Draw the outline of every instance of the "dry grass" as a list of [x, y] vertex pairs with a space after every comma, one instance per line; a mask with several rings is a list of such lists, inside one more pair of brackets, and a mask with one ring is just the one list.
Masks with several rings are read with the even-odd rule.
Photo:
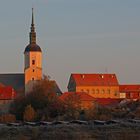
[[140, 139], [140, 126], [121, 125], [111, 126], [100, 126], [96, 127], [92, 125], [81, 125], [72, 124], [68, 125], [58, 125], [42, 126], [32, 127], [28, 126], [16, 127], [11, 127], [3, 126], [5, 127], [0, 127], [0, 140], [47, 140], [72, 140], [129, 140]]

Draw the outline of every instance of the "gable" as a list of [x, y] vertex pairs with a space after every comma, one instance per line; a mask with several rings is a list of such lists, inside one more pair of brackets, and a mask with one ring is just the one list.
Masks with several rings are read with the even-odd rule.
[[75, 79], [74, 79], [72, 75], [71, 74], [70, 79], [68, 85], [68, 87], [66, 88], [70, 89], [75, 87], [76, 85]]

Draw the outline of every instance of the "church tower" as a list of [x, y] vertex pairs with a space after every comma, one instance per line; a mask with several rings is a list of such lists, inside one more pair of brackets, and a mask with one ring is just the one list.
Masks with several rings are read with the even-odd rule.
[[24, 66], [25, 82], [25, 93], [26, 93], [31, 90], [34, 82], [38, 80], [41, 80], [42, 78], [42, 53], [41, 49], [36, 43], [36, 35], [34, 21], [34, 16], [33, 7], [32, 9], [32, 13], [31, 30], [29, 36], [29, 45], [25, 48], [24, 55]]

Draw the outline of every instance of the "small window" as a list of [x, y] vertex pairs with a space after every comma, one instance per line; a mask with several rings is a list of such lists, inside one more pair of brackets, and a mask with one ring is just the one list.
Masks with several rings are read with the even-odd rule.
[[104, 88], [103, 90], [102, 88], [101, 93], [104, 94], [105, 92]]
[[99, 89], [96, 89], [96, 93], [98, 94], [99, 93]]
[[34, 81], [34, 78], [32, 78], [32, 81]]
[[127, 97], [130, 98], [131, 97], [130, 93], [127, 93]]
[[33, 73], [35, 71], [33, 68]]
[[114, 95], [117, 96], [118, 94], [118, 92], [116, 91], [114, 91]]
[[108, 88], [107, 93], [110, 94], [110, 89], [109, 90]]
[[133, 98], [133, 94], [131, 92], [130, 94], [130, 98]]
[[32, 65], [35, 65], [35, 60], [32, 60]]

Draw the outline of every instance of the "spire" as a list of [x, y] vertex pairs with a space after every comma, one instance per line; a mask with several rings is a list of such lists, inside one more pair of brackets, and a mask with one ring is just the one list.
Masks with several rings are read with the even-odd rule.
[[31, 26], [30, 39], [30, 44], [36, 44], [36, 34], [34, 24], [34, 9], [32, 7], [32, 17]]
[[32, 25], [34, 25], [34, 10], [33, 12], [34, 9], [32, 7]]

